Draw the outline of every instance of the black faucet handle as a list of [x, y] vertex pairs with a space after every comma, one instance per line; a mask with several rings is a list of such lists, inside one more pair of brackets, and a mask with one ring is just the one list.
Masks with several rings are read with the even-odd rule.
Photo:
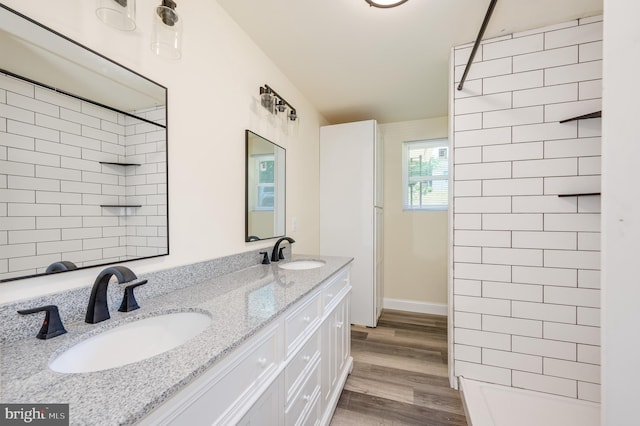
[[41, 328], [36, 337], [43, 340], [55, 337], [67, 333], [66, 329], [64, 327], [60, 317], [58, 307], [54, 305], [46, 305], [40, 307], [22, 310], [18, 310], [17, 312], [22, 315], [27, 315], [45, 311], [45, 317]]
[[118, 310], [120, 312], [129, 312], [140, 308], [135, 298], [134, 291], [135, 288], [145, 284], [149, 281], [145, 279], [139, 282], [126, 286], [124, 290], [124, 295], [120, 306]]
[[262, 264], [269, 264], [271, 263], [269, 257], [268, 252], [264, 251], [262, 252], [260, 252], [258, 253], [263, 255]]
[[284, 252], [285, 247], [281, 247], [279, 248], [279, 252], [278, 256], [280, 260], [284, 260], [285, 258], [284, 254], [283, 250]]

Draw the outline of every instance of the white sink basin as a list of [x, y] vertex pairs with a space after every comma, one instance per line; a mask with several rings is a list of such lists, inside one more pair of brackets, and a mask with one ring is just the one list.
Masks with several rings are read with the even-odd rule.
[[313, 269], [321, 267], [325, 265], [325, 261], [315, 260], [297, 260], [289, 262], [280, 264], [279, 265], [280, 268], [288, 270], [304, 270]]
[[142, 319], [113, 328], [91, 337], [76, 344], [58, 356], [49, 363], [49, 368], [57, 372], [66, 373], [79, 373], [100, 371], [133, 363], [149, 358], [179, 346], [204, 331], [211, 324], [211, 317], [204, 313], [196, 312], [176, 312]]

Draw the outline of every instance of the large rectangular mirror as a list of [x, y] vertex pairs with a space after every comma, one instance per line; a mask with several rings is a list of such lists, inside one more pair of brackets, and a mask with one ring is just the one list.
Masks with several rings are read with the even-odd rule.
[[277, 237], [285, 235], [285, 149], [246, 129], [246, 192], [245, 241], [249, 242]]
[[22, 15], [0, 4], [0, 166], [0, 282], [50, 273], [169, 254], [167, 210], [167, 89]]

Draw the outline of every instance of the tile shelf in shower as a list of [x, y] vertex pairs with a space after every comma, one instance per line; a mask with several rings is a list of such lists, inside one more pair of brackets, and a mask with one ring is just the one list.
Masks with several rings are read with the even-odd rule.
[[139, 208], [143, 206], [141, 205], [117, 205], [103, 204], [105, 205], [100, 205], [100, 207], [113, 208]]
[[561, 197], [565, 197], [584, 196], [599, 196], [602, 194], [599, 192], [594, 192], [592, 193], [581, 193], [563, 194], [559, 194], [556, 196]]
[[560, 121], [559, 123], [564, 123], [572, 121], [581, 120], [585, 119], [600, 118], [602, 115], [602, 111], [599, 111], [595, 112], [565, 119]]
[[113, 165], [126, 166], [141, 166], [141, 164], [137, 163], [133, 163], [115, 162], [111, 162], [101, 161], [98, 163], [103, 164]]

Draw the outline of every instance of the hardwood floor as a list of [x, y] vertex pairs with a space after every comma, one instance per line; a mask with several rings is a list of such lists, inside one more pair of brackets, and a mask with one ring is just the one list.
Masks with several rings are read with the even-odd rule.
[[459, 393], [449, 387], [447, 368], [447, 318], [441, 316], [384, 310], [377, 328], [351, 326], [351, 348], [354, 359], [354, 368], [346, 383], [331, 423], [332, 426], [398, 425], [448, 425], [463, 426], [467, 425]]

